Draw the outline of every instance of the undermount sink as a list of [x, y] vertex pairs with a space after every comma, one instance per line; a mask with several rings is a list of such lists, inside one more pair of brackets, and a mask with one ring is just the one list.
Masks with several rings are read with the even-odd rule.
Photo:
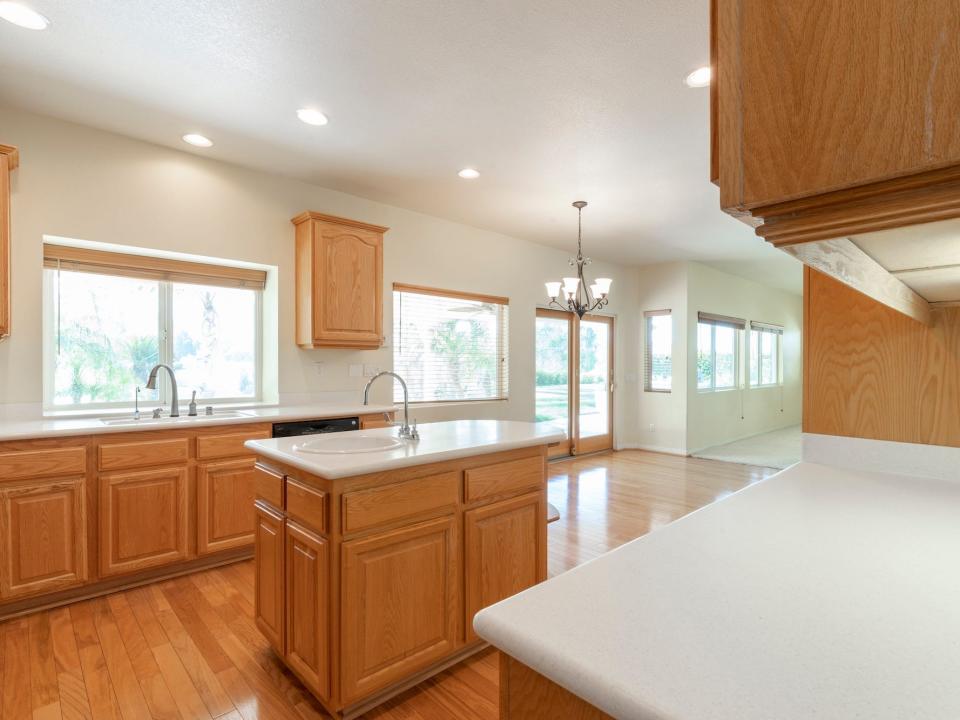
[[182, 415], [178, 417], [165, 416], [158, 418], [154, 418], [149, 414], [144, 414], [139, 420], [131, 417], [115, 418], [117, 417], [100, 418], [101, 423], [108, 426], [124, 426], [180, 423], [197, 421], [203, 419], [234, 419], [251, 417], [251, 414], [239, 411], [220, 411], [211, 415], [201, 414], [194, 416]]
[[294, 446], [294, 451], [299, 452], [322, 454], [346, 454], [374, 452], [392, 450], [402, 446], [403, 442], [397, 438], [365, 435], [351, 432], [344, 433], [334, 433], [311, 439]]

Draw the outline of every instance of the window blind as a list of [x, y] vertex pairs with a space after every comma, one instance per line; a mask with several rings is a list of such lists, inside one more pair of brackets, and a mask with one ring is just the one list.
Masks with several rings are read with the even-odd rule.
[[[509, 386], [508, 328], [509, 300], [504, 297], [438, 289], [395, 283], [393, 287], [393, 319], [394, 370], [407, 382], [411, 402], [445, 402], [507, 399]], [[402, 388], [395, 382], [394, 400], [402, 401]]]
[[742, 330], [746, 328], [746, 320], [739, 318], [709, 313], [700, 311], [698, 317], [699, 322], [704, 324], [729, 327]]
[[750, 321], [751, 329], [760, 332], [765, 332], [779, 335], [783, 335], [783, 327], [779, 325], [754, 321]]
[[183, 283], [262, 290], [266, 283], [266, 271], [260, 270], [138, 255], [134, 254], [72, 247], [45, 243], [43, 247], [43, 266], [47, 268], [115, 276]]
[[655, 333], [656, 317], [671, 317], [671, 310], [644, 311], [645, 323], [644, 379], [644, 389], [648, 392], [671, 392], [672, 378], [672, 327], [669, 339], [662, 342], [667, 347], [657, 348], [658, 352], [654, 352], [658, 339]]

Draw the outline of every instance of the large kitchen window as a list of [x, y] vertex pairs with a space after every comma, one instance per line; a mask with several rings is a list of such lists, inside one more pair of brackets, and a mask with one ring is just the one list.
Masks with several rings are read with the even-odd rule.
[[670, 310], [645, 311], [645, 363], [644, 390], [648, 392], [671, 392], [672, 386], [672, 318]]
[[711, 391], [732, 389], [737, 387], [739, 374], [739, 356], [740, 336], [747, 323], [742, 319], [700, 312], [698, 317], [697, 338], [697, 387], [699, 391]]
[[783, 328], [780, 326], [752, 321], [750, 328], [749, 355], [749, 381], [751, 387], [775, 386], [781, 383], [781, 369], [780, 356]]
[[187, 403], [193, 390], [204, 403], [254, 401], [261, 398], [260, 336], [262, 324], [262, 293], [266, 279], [265, 271], [49, 244], [44, 245], [45, 320], [44, 325], [44, 404], [51, 409], [107, 408], [132, 405], [139, 385], [141, 403], [169, 403], [171, 390], [166, 374], [161, 374], [158, 390], [144, 389], [151, 367], [164, 362], [175, 369], [181, 401]]
[[[508, 298], [398, 284], [394, 284], [393, 301], [393, 325], [394, 369], [407, 382], [411, 402], [436, 402], [498, 400], [507, 398], [509, 385], [508, 338]], [[399, 383], [395, 383], [394, 400], [401, 401], [403, 396]]]

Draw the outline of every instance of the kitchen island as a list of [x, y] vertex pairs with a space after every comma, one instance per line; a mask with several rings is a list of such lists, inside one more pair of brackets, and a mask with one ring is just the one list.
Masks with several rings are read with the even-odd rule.
[[481, 420], [436, 423], [420, 426], [420, 440], [399, 439], [391, 428], [356, 433], [249, 441], [245, 446], [256, 454], [255, 621], [289, 668], [304, 682], [335, 718], [352, 718], [486, 646], [473, 630], [472, 617], [481, 609], [546, 579], [546, 462], [548, 445], [562, 440], [562, 435], [533, 423]]

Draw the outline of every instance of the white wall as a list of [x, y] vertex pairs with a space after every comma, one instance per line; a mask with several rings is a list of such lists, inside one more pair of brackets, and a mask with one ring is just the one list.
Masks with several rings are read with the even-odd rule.
[[[306, 208], [391, 227], [385, 238], [384, 282], [387, 299], [394, 281], [502, 295], [510, 297], [510, 401], [416, 411], [421, 421], [446, 417], [487, 417], [529, 420], [534, 416], [534, 311], [543, 300], [543, 282], [566, 273], [569, 253], [262, 172], [246, 169], [116, 135], [12, 109], [0, 108], [0, 139], [21, 149], [21, 166], [12, 177], [13, 244], [12, 248], [13, 334], [0, 345], [0, 403], [38, 405], [42, 402], [41, 353], [41, 247], [44, 234], [255, 262], [279, 267], [279, 389], [281, 400], [298, 402], [358, 396], [365, 379], [349, 377], [348, 364], [361, 362], [387, 369], [392, 366], [392, 351], [301, 350], [294, 344], [294, 234], [290, 219]], [[606, 275], [614, 279], [610, 314], [617, 315], [617, 388], [615, 426], [618, 442], [631, 442], [636, 420], [637, 283], [632, 269], [596, 262], [590, 269], [593, 276]], [[385, 330], [392, 328], [392, 304], [388, 299], [384, 309]], [[389, 386], [385, 382], [374, 399], [389, 400]], [[576, 220], [571, 212], [571, 242]]]

